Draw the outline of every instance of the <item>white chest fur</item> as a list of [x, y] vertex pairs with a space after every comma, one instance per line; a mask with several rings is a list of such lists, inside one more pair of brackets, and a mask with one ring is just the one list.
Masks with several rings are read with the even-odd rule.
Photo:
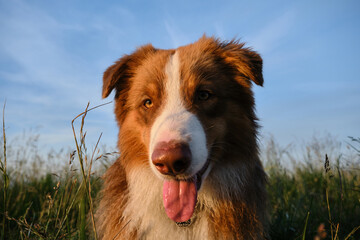
[[[136, 230], [139, 239], [152, 239], [163, 240], [174, 239], [184, 240], [193, 239], [209, 239], [208, 232], [208, 226], [207, 219], [204, 213], [198, 213], [196, 216], [196, 220], [188, 227], [178, 227], [175, 222], [168, 218], [163, 207], [162, 192], [163, 182], [148, 168], [143, 168], [141, 169], [137, 169], [131, 172], [128, 179], [130, 188], [129, 191], [129, 200], [126, 206], [123, 216], [126, 224], [128, 222], [126, 228], [129, 232]], [[128, 233], [122, 231], [119, 235], [123, 237]]]

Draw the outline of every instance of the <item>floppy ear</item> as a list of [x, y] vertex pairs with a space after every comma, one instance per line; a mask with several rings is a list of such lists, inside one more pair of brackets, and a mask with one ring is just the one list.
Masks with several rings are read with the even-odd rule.
[[103, 81], [102, 98], [107, 98], [114, 88], [118, 91], [120, 91], [128, 87], [129, 83], [129, 79], [133, 76], [136, 68], [140, 65], [142, 60], [150, 53], [157, 51], [151, 44], [143, 46], [130, 55], [126, 55], [117, 61], [104, 72], [103, 77]]
[[103, 77], [103, 81], [102, 98], [106, 98], [112, 91], [117, 85], [121, 85], [121, 82], [123, 82], [122, 86], [123, 85], [128, 77], [127, 71], [129, 70], [128, 62], [129, 62], [131, 58], [129, 55], [126, 55], [117, 61], [104, 72]]
[[262, 64], [262, 59], [258, 53], [254, 51], [249, 48], [244, 48], [244, 43], [240, 43], [233, 40], [234, 41], [220, 43], [220, 47], [224, 52], [224, 57], [225, 61], [235, 67], [241, 75], [261, 86], [263, 85]]

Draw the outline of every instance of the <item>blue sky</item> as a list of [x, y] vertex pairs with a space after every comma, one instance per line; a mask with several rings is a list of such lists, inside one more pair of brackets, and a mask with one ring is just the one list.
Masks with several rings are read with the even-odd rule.
[[[360, 137], [360, 46], [360, 2], [347, 0], [340, 1], [221, 1], [104, 1], [84, 1], [74, 0], [50, 1], [0, 0], [0, 105], [6, 100], [6, 130], [9, 139], [31, 129], [40, 134], [40, 144], [44, 149], [74, 146], [70, 122], [79, 113], [83, 111], [89, 101], [92, 107], [110, 101], [101, 99], [102, 72], [123, 54], [130, 53], [139, 45], [150, 43], [159, 48], [172, 48], [194, 42], [205, 33], [227, 40], [239, 38], [261, 54], [264, 61], [264, 88], [254, 87], [257, 104], [257, 112], [262, 126], [261, 133], [264, 137], [272, 133], [280, 144], [285, 145], [291, 142], [308, 139], [315, 135], [327, 133], [337, 136], [340, 141], [346, 141], [348, 136]], [[111, 146], [116, 144], [117, 128], [113, 114], [113, 104], [89, 112], [86, 123], [89, 144], [95, 144], [98, 134], [103, 133], [102, 143]]]

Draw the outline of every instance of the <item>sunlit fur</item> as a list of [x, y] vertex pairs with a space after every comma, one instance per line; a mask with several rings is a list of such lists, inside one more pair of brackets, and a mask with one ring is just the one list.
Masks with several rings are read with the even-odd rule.
[[166, 176], [159, 173], [151, 162], [151, 156], [156, 145], [160, 142], [168, 142], [173, 141], [180, 142], [184, 142], [189, 145], [192, 155], [192, 161], [189, 170], [177, 177], [180, 178], [189, 178], [195, 175], [205, 165], [208, 155], [208, 151], [206, 147], [206, 138], [204, 130], [200, 122], [195, 115], [186, 109], [181, 96], [179, 62], [178, 54], [176, 53], [171, 56], [165, 68], [166, 79], [165, 90], [165, 94], [163, 101], [164, 107], [159, 116], [157, 116], [155, 121], [151, 128], [149, 155], [150, 166], [153, 168], [155, 174], [159, 175], [161, 178], [165, 178]]
[[[126, 55], [105, 71], [103, 82], [103, 97], [107, 97], [115, 89], [115, 114], [120, 128], [118, 145], [120, 152], [120, 157], [107, 171], [104, 177], [104, 186], [100, 203], [96, 215], [97, 228], [101, 239], [265, 239], [267, 222], [265, 185], [266, 177], [258, 157], [257, 134], [257, 119], [254, 112], [254, 100], [251, 88], [253, 82], [262, 86], [262, 60], [258, 54], [237, 41], [224, 42], [204, 36], [196, 42], [173, 50], [156, 49], [150, 45], [143, 46], [130, 55]], [[192, 224], [187, 227], [179, 227], [166, 215], [162, 200], [162, 189], [164, 177], [151, 166], [151, 153], [156, 143], [169, 136], [188, 141], [194, 158], [192, 165], [182, 178], [193, 175], [204, 165], [207, 158], [211, 163], [203, 177], [202, 185], [198, 193], [198, 199], [192, 219]], [[211, 91], [211, 97], [205, 101], [198, 100], [199, 91]], [[143, 101], [148, 98], [152, 100], [152, 108], [144, 108]], [[169, 115], [172, 120], [167, 122]], [[173, 114], [179, 114], [177, 119]]]

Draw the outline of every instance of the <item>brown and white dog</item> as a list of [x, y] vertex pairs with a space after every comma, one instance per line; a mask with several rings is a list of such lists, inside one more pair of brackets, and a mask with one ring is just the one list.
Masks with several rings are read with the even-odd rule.
[[115, 89], [115, 112], [117, 121], [120, 128], [118, 144], [121, 156], [106, 172], [102, 199], [96, 214], [100, 239], [266, 239], [266, 176], [258, 156], [257, 135], [257, 119], [254, 112], [254, 100], [251, 88], [253, 80], [257, 85], [263, 85], [262, 68], [262, 59], [258, 54], [237, 41], [222, 42], [217, 39], [204, 36], [196, 42], [176, 49], [167, 50], [157, 49], [150, 45], [143, 46], [130, 55], [126, 55], [105, 71], [103, 79], [103, 97], [105, 98]]

